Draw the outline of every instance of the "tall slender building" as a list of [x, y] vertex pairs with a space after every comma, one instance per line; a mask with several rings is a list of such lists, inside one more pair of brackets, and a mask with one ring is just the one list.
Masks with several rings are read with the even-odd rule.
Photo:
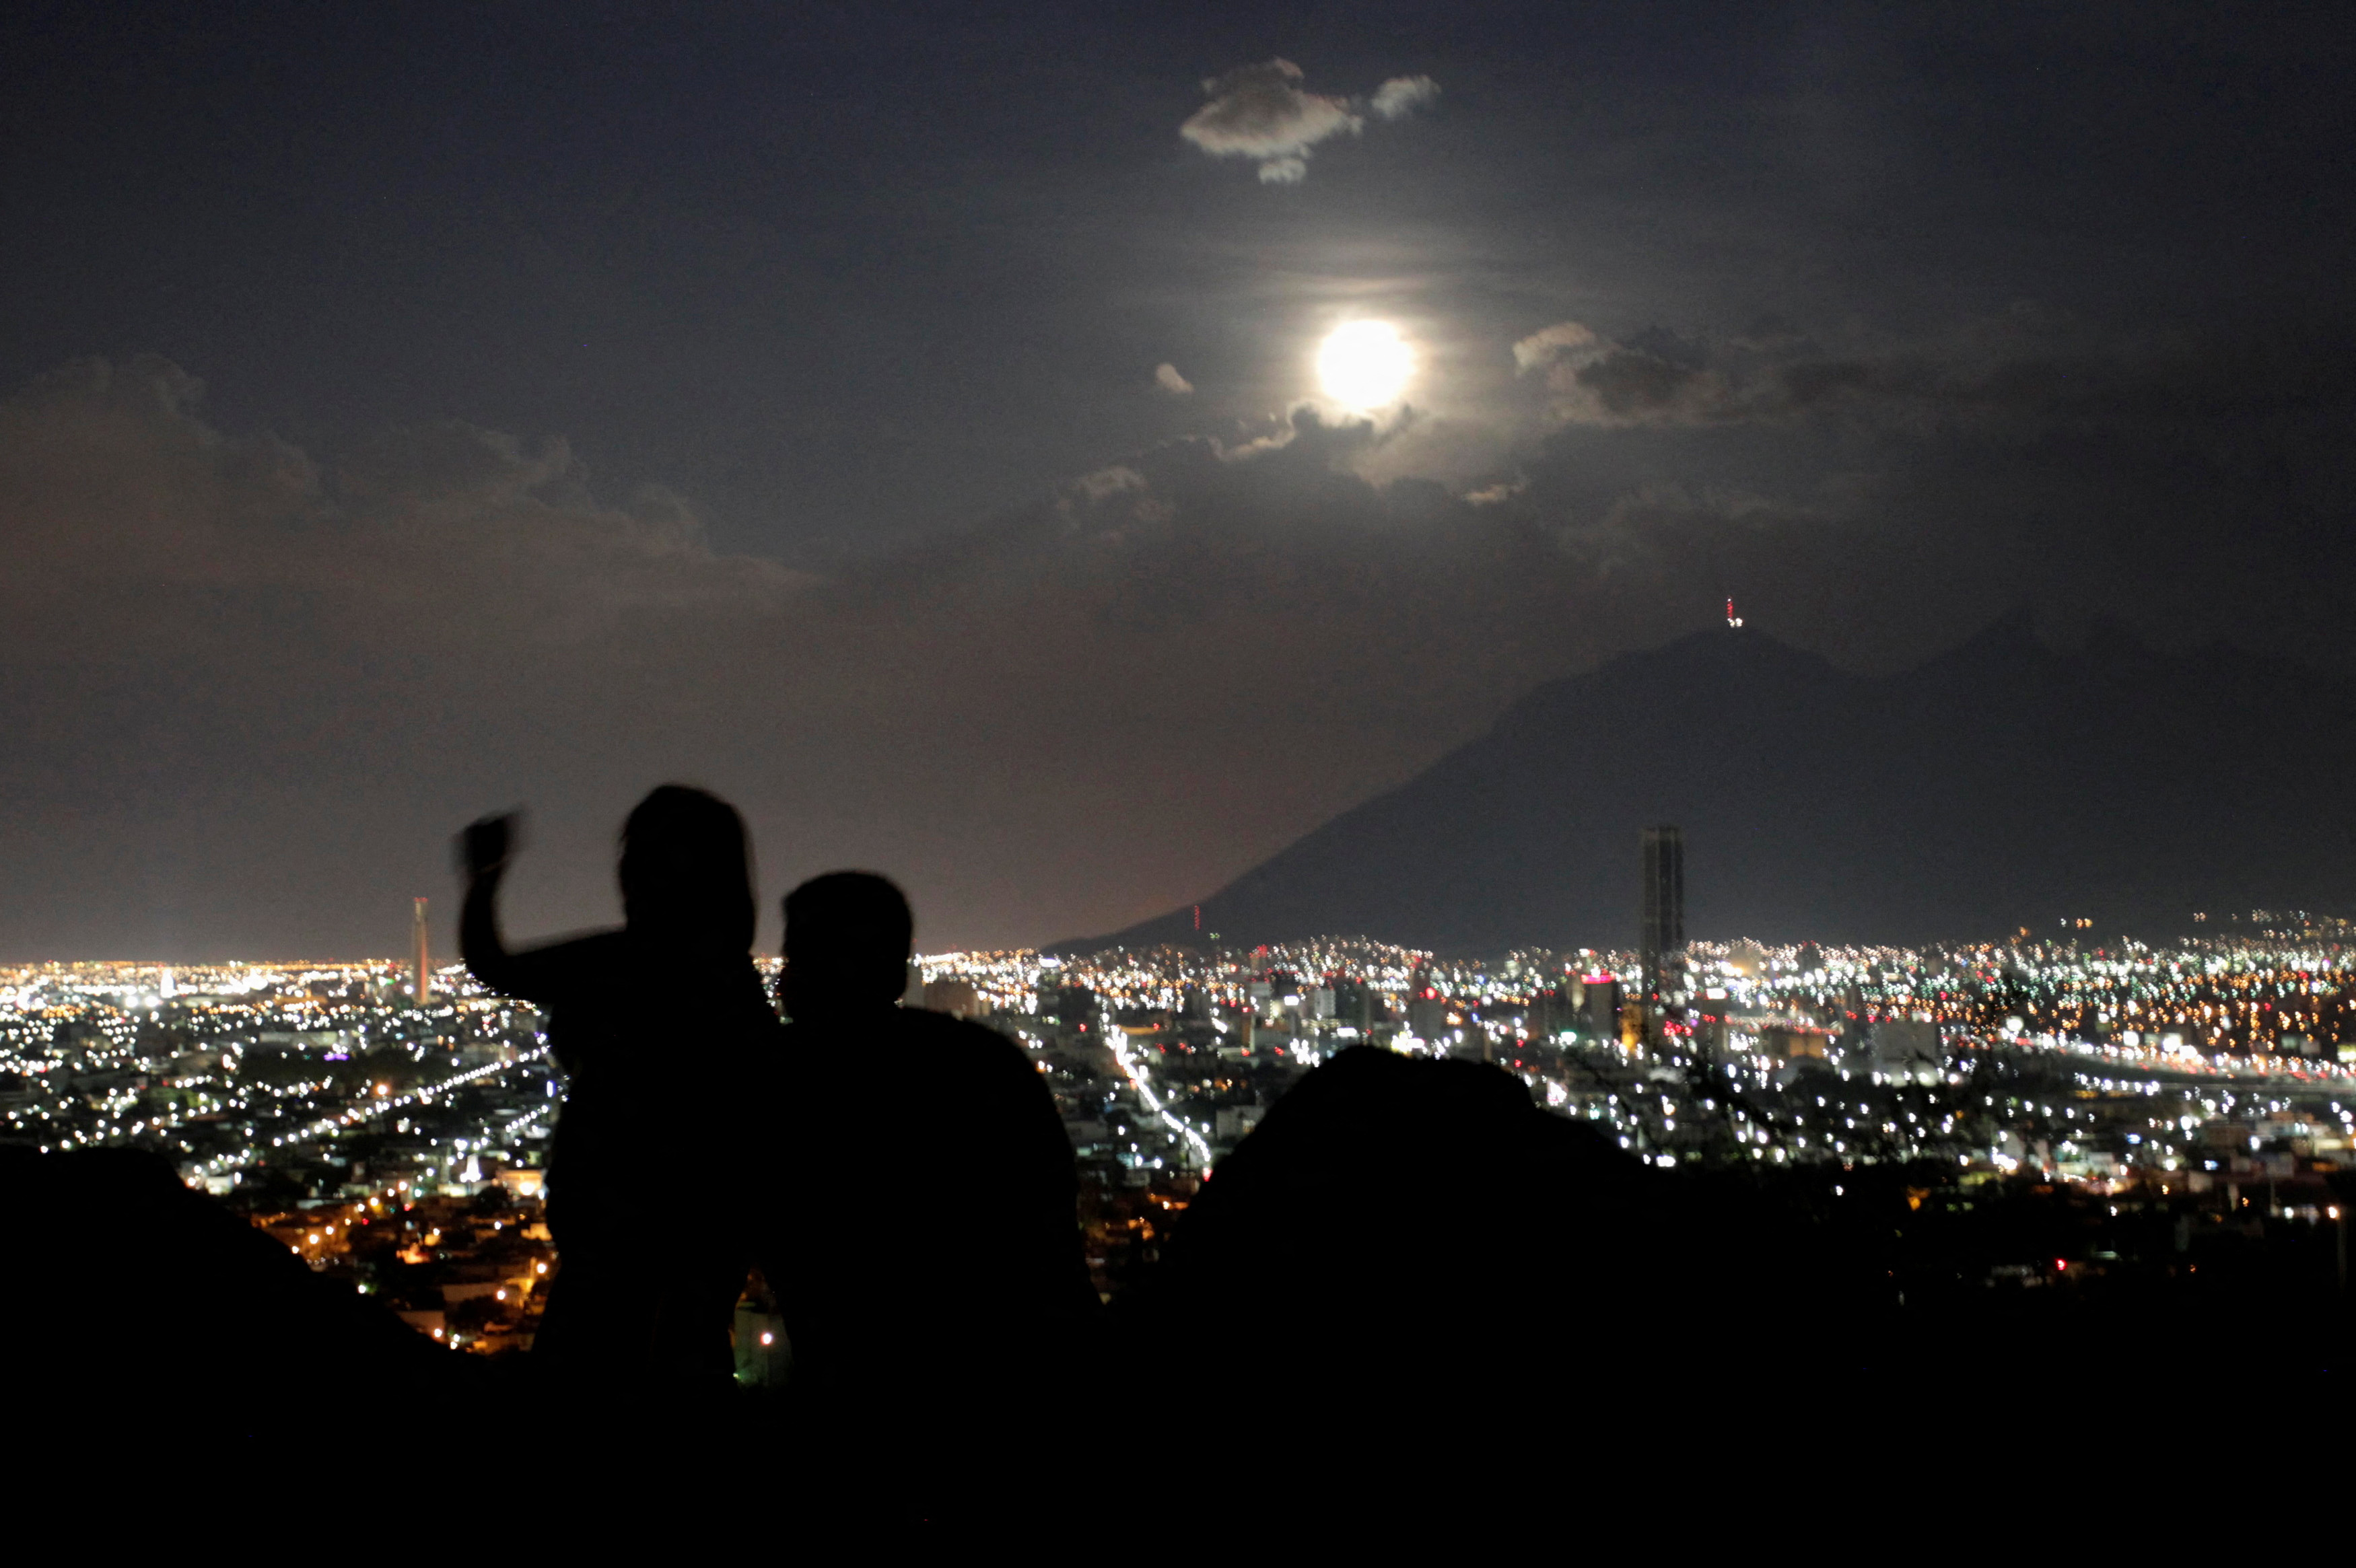
[[430, 1003], [431, 979], [427, 915], [428, 900], [423, 897], [413, 898], [412, 933], [414, 962], [414, 976], [413, 994], [416, 1004], [422, 1008]]
[[1668, 962], [1685, 944], [1685, 889], [1682, 835], [1679, 827], [1666, 825], [1642, 829], [1639, 946], [1647, 1001], [1656, 998], [1662, 988], [1662, 976]]

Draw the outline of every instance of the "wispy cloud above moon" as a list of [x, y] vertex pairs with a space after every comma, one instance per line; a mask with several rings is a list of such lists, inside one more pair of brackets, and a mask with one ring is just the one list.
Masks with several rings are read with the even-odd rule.
[[1296, 184], [1305, 178], [1312, 149], [1336, 135], [1362, 133], [1366, 111], [1386, 121], [1396, 121], [1437, 99], [1440, 85], [1428, 76], [1397, 77], [1384, 81], [1367, 101], [1306, 91], [1301, 67], [1279, 58], [1234, 69], [1202, 84], [1209, 100], [1179, 128], [1182, 138], [1212, 155], [1254, 160], [1262, 184]]

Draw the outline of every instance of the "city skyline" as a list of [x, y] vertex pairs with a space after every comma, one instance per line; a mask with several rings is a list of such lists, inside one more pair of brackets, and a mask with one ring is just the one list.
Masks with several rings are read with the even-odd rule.
[[[1757, 1160], [1841, 1167], [1942, 1159], [1987, 1178], [2023, 1170], [2102, 1191], [2180, 1178], [2195, 1193], [2238, 1173], [2282, 1179], [2356, 1160], [2356, 926], [2278, 912], [2279, 924], [2167, 945], [2094, 945], [2072, 932], [1930, 950], [1692, 942], [1660, 986], [1642, 948], [1453, 961], [1362, 939], [1332, 939], [1247, 952], [947, 953], [913, 961], [910, 996], [986, 1021], [1024, 1047], [1055, 1087], [1080, 1159], [1102, 1156], [1110, 1187], [1123, 1170], [1205, 1178], [1292, 1082], [1353, 1045], [1480, 1061], [1508, 1071], [1550, 1110], [1606, 1124], [1621, 1147], [1656, 1164]], [[228, 1197], [274, 1169], [313, 1170], [306, 1205], [337, 1198], [338, 1147], [362, 1139], [380, 1179], [340, 1199], [473, 1192], [540, 1168], [564, 1086], [534, 1008], [487, 991], [454, 965], [422, 1005], [406, 959], [370, 964], [0, 966], [0, 1071], [9, 1141], [44, 1153], [122, 1145], [164, 1152], [187, 1183]], [[1954, 1102], [1937, 1124], [1914, 1116], [1869, 1127], [1807, 1102], [1919, 1091]], [[1993, 1072], [2050, 1083], [2041, 1102], [1966, 1093]], [[1676, 1110], [1722, 1079], [1732, 1107]], [[692, 1054], [644, 1070], [694, 1076]], [[2218, 1129], [2262, 1122], [2243, 1147]]]
[[[1171, 1290], [1217, 1288], [1200, 1251], [1240, 1201], [1333, 1086], [1387, 1064], [1479, 1073], [1541, 1125], [1609, 1158], [1639, 1220], [1628, 1243], [1675, 1253], [1721, 1203], [1756, 1213], [1758, 1253], [1735, 1278], [1715, 1264], [1706, 1315], [1788, 1300], [1765, 1282], [1796, 1270], [1851, 1301], [1832, 1333], [1965, 1333], [2014, 1360], [2043, 1341], [2003, 1326], [2092, 1313], [2121, 1344], [2223, 1290], [2294, 1313], [2345, 1299], [2345, 1194], [2356, 1147], [2356, 924], [2254, 911], [2212, 936], [2158, 945], [2099, 943], [2080, 929], [1927, 949], [1687, 942], [1679, 952], [1530, 952], [1463, 961], [1358, 938], [1250, 949], [931, 953], [914, 959], [905, 1005], [941, 1008], [994, 1029], [1037, 1072], [1076, 1174], [1076, 1222], [1088, 1284], [1124, 1321], [1160, 1323]], [[149, 1169], [155, 1182], [267, 1238], [240, 1267], [272, 1262], [322, 1323], [403, 1325], [415, 1339], [511, 1369], [532, 1351], [566, 1265], [547, 1206], [556, 1125], [578, 1086], [552, 1054], [547, 1016], [444, 966], [420, 1004], [412, 954], [365, 964], [0, 966], [0, 1138], [18, 1176], [35, 1163], [91, 1171]], [[822, 1115], [856, 1125], [862, 1155], [907, 1173], [904, 1206], [861, 1213], [884, 1236], [933, 1224], [960, 1200], [975, 1156], [955, 1101], [911, 1115], [938, 1087], [884, 1034], [845, 1042]], [[672, 1151], [647, 1189], [647, 1223], [690, 1232], [746, 1201], [726, 1099], [744, 1087], [691, 1034], [629, 1061], [648, 1107], [618, 1148]], [[1365, 1148], [1330, 1150], [1286, 1245], [1351, 1246], [1357, 1191], [1416, 1194], [1435, 1136], [1426, 1101]], [[800, 1346], [774, 1277], [748, 1276], [729, 1327], [735, 1381], [751, 1396], [792, 1395]], [[1548, 1224], [1513, 1232], [1535, 1256], [1580, 1243], [1582, 1229], [1542, 1204]], [[1512, 1347], [1524, 1324], [1482, 1320], [1467, 1345]], [[231, 1297], [220, 1332], [273, 1336]], [[1371, 1211], [1386, 1243], [1406, 1224], [1387, 1195]], [[1876, 1352], [1874, 1376], [1905, 1375], [1909, 1353]], [[660, 997], [661, 972], [610, 977]], [[1494, 1207], [1475, 1206], [1454, 1222], [1495, 1225]], [[1294, 1289], [1278, 1275], [1226, 1288]], [[758, 967], [779, 996], [777, 959]]]

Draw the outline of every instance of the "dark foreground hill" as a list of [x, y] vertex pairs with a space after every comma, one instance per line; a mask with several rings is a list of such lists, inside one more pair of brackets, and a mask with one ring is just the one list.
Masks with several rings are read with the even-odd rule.
[[2269, 908], [2341, 909], [2356, 881], [2356, 688], [2335, 677], [2222, 648], [2163, 656], [2113, 631], [2072, 654], [2045, 647], [2020, 613], [1901, 676], [1863, 678], [1751, 631], [1700, 634], [1537, 689], [1476, 740], [1401, 788], [1344, 814], [1203, 901], [1199, 936], [1189, 908], [1073, 947], [1203, 942], [1214, 931], [1229, 945], [1355, 933], [1448, 953], [1633, 944], [1638, 831], [1656, 822], [1685, 829], [1691, 937], [1884, 942], [1989, 937], [2087, 917], [2098, 936], [2188, 931], [2193, 912]]

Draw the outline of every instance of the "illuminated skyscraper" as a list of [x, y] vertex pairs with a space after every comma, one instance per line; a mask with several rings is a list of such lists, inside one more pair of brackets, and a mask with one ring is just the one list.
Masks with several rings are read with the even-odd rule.
[[412, 933], [414, 962], [413, 995], [417, 1005], [422, 1008], [430, 1002], [431, 982], [427, 915], [428, 899], [417, 896], [413, 901]]
[[1683, 846], [1681, 830], [1673, 825], [1644, 828], [1641, 837], [1641, 897], [1639, 945], [1647, 1000], [1656, 997], [1661, 991], [1664, 968], [1685, 945]]
[[1616, 1043], [1620, 1037], [1620, 989], [1618, 982], [1609, 974], [1599, 972], [1587, 975], [1577, 982], [1576, 1001], [1580, 1016], [1579, 1025], [1591, 1043]]

